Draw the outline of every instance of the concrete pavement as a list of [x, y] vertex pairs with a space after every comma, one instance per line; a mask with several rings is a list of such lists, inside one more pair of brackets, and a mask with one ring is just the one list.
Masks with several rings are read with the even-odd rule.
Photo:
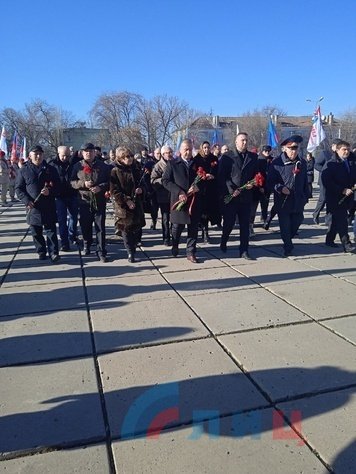
[[16, 204], [0, 210], [0, 473], [233, 473], [355, 473], [356, 351], [356, 256], [323, 246], [325, 227], [312, 225], [311, 210], [316, 203], [314, 199], [308, 205], [305, 221], [295, 242], [295, 256], [283, 258], [277, 223], [267, 232], [257, 226], [250, 253], [257, 260], [249, 261], [238, 259], [237, 229], [225, 255], [219, 251], [219, 231], [212, 231], [213, 244], [200, 244], [198, 256], [204, 261], [196, 266], [184, 259], [184, 250], [176, 260], [160, 242], [160, 231], [145, 230], [138, 264], [127, 263], [121, 240], [115, 240], [112, 217], [108, 218], [109, 264], [100, 263], [94, 256], [83, 257], [77, 249], [63, 255], [58, 265], [38, 260], [28, 233], [22, 205]]

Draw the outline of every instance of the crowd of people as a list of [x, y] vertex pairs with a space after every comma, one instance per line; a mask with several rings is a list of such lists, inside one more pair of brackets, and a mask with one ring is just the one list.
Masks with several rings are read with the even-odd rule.
[[[173, 257], [179, 256], [183, 230], [187, 228], [185, 251], [186, 257], [191, 263], [198, 263], [197, 249], [198, 235], [207, 243], [211, 242], [209, 231], [212, 225], [221, 230], [220, 249], [225, 254], [228, 250], [228, 242], [236, 224], [239, 228], [239, 253], [241, 258], [251, 260], [248, 243], [253, 236], [257, 210], [260, 205], [262, 225], [267, 231], [273, 218], [277, 215], [285, 257], [293, 254], [293, 241], [304, 218], [304, 207], [313, 194], [314, 168], [319, 171], [320, 194], [313, 216], [314, 223], [318, 225], [321, 211], [326, 204], [326, 229], [325, 246], [338, 247], [335, 240], [338, 234], [344, 252], [356, 253], [348, 231], [353, 222], [354, 240], [356, 235], [356, 224], [354, 218], [356, 203], [356, 156], [349, 143], [340, 139], [333, 140], [331, 153], [325, 151], [314, 157], [310, 152], [303, 158], [301, 150], [302, 137], [294, 134], [280, 143], [281, 153], [273, 158], [271, 146], [264, 145], [258, 154], [249, 150], [247, 133], [237, 133], [234, 147], [212, 145], [204, 140], [194, 157], [192, 140], [183, 140], [175, 157], [171, 146], [165, 145], [150, 154], [147, 147], [137, 154], [125, 146], [120, 146], [108, 153], [102, 153], [100, 148], [91, 143], [84, 144], [78, 152], [66, 146], [58, 147], [56, 159], [47, 160], [41, 145], [31, 148], [28, 161], [20, 163], [16, 159], [7, 160], [0, 152], [0, 166], [1, 202], [5, 206], [8, 192], [12, 201], [17, 198], [25, 205], [27, 220], [39, 260], [49, 258], [54, 263], [60, 259], [60, 252], [69, 252], [73, 244], [79, 245], [85, 255], [89, 255], [95, 249], [98, 260], [107, 263], [106, 232], [106, 211], [108, 202], [112, 201], [116, 233], [122, 240], [130, 263], [135, 262], [137, 248], [141, 246], [146, 213], [151, 215], [151, 229], [156, 229], [160, 212], [163, 245], [169, 247]], [[273, 205], [269, 201], [273, 194]]]

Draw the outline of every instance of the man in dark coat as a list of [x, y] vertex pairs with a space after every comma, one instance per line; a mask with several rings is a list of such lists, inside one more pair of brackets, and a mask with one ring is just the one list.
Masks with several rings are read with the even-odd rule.
[[[242, 132], [236, 135], [235, 144], [236, 148], [235, 153], [231, 152], [222, 155], [219, 165], [218, 176], [218, 192], [222, 208], [223, 222], [223, 229], [220, 247], [221, 251], [225, 253], [227, 250], [227, 242], [236, 220], [238, 216], [240, 229], [240, 257], [250, 260], [252, 259], [248, 253], [249, 237], [249, 226], [253, 196], [253, 185], [246, 183], [253, 180], [258, 170], [258, 155], [247, 150], [248, 142], [248, 135]], [[228, 195], [233, 198], [227, 203], [223, 202]], [[245, 185], [244, 190], [238, 189]]]
[[[58, 191], [59, 182], [59, 178], [55, 169], [44, 160], [44, 153], [41, 146], [35, 146], [30, 150], [29, 159], [20, 169], [17, 178], [15, 187], [17, 196], [26, 207], [27, 213], [27, 220], [40, 261], [46, 259], [47, 250], [50, 258], [53, 263], [57, 262], [60, 258], [58, 254], [58, 242], [56, 230], [56, 223], [57, 219], [55, 201], [55, 197]], [[43, 233], [46, 237], [46, 241], [43, 235]]]
[[97, 242], [96, 254], [101, 262], [107, 262], [105, 222], [106, 214], [106, 199], [105, 194], [109, 189], [110, 174], [111, 168], [100, 159], [95, 156], [95, 146], [91, 143], [85, 143], [81, 148], [84, 159], [74, 166], [71, 178], [71, 184], [74, 189], [79, 190], [79, 219], [84, 242], [84, 252], [86, 256], [90, 254], [93, 241], [92, 228], [94, 222]]
[[50, 163], [57, 171], [60, 181], [59, 191], [56, 200], [56, 206], [58, 221], [60, 240], [61, 238], [61, 251], [66, 252], [70, 250], [70, 242], [75, 243], [77, 240], [78, 203], [78, 192], [72, 187], [70, 183], [73, 167], [72, 159], [70, 156], [70, 149], [66, 146], [59, 146], [57, 150], [58, 154], [56, 158], [52, 161]]
[[267, 188], [274, 193], [274, 200], [279, 220], [280, 231], [284, 246], [284, 254], [286, 257], [291, 255], [293, 250], [292, 238], [297, 234], [299, 227], [303, 221], [304, 217], [303, 211], [308, 199], [308, 187], [306, 161], [298, 156], [299, 145], [303, 139], [300, 135], [294, 135], [281, 142], [282, 151], [281, 155], [273, 160], [269, 169], [267, 181]]
[[346, 252], [355, 253], [355, 247], [351, 244], [348, 233], [348, 216], [347, 212], [353, 204], [353, 196], [356, 185], [356, 168], [352, 159], [350, 159], [350, 143], [340, 140], [332, 157], [324, 166], [321, 175], [322, 182], [325, 188], [325, 194], [327, 210], [326, 221], [328, 225], [328, 230], [326, 236], [326, 245], [333, 247], [337, 247], [334, 241], [337, 233], [338, 233], [345, 253]]
[[171, 210], [172, 234], [172, 254], [175, 258], [178, 254], [178, 247], [183, 229], [187, 224], [188, 228], [186, 251], [187, 259], [193, 263], [197, 263], [196, 252], [196, 247], [198, 232], [198, 228], [201, 216], [201, 206], [198, 186], [194, 182], [197, 175], [196, 162], [192, 155], [192, 144], [191, 140], [183, 140], [180, 146], [180, 157], [176, 159], [168, 162], [162, 178], [162, 184], [170, 193], [171, 209], [174, 204], [179, 201], [186, 203], [183, 209], [179, 211], [175, 209]]
[[315, 224], [319, 225], [319, 219], [320, 213], [323, 209], [326, 203], [325, 196], [325, 189], [321, 179], [321, 173], [324, 166], [332, 157], [336, 149], [337, 144], [341, 141], [339, 138], [334, 138], [331, 145], [331, 151], [327, 149], [315, 153], [315, 158], [314, 167], [319, 173], [318, 183], [319, 187], [319, 196], [315, 208], [313, 212], [313, 220]]

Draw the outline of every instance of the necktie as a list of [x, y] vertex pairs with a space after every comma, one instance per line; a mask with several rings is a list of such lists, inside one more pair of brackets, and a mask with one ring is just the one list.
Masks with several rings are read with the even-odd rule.
[[348, 160], [349, 159], [345, 159], [344, 158], [343, 163], [348, 173], [350, 173], [350, 166]]

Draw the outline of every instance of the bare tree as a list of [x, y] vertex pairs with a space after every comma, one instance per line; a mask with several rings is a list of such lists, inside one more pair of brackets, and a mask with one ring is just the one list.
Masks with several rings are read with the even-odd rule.
[[338, 121], [339, 125], [339, 129], [338, 133], [341, 138], [349, 142], [352, 144], [356, 143], [356, 107], [343, 113], [340, 117]]
[[[271, 116], [272, 115], [283, 116], [287, 114], [279, 107], [275, 105], [267, 105], [259, 109], [255, 109], [252, 111], [248, 111], [244, 113], [241, 121], [245, 131], [249, 134], [249, 141], [251, 146], [259, 147], [266, 143], [267, 137], [267, 130], [268, 122]], [[277, 126], [278, 129], [278, 123]]]

